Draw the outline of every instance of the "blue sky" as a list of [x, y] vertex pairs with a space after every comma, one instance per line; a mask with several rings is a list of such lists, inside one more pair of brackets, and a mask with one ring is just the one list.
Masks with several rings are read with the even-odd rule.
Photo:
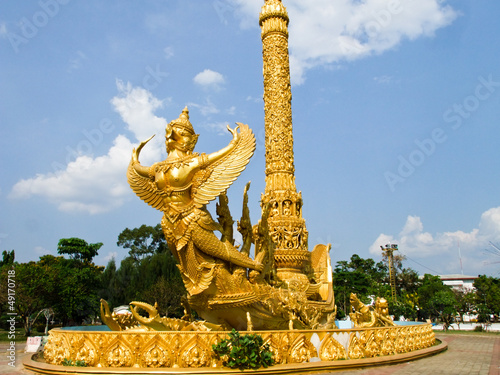
[[[290, 17], [290, 46], [292, 77], [294, 144], [297, 188], [302, 191], [310, 249], [317, 243], [333, 243], [332, 262], [349, 259], [353, 253], [381, 260], [380, 246], [393, 241], [408, 258], [405, 264], [421, 273], [446, 274], [456, 273], [498, 275], [500, 257], [489, 254], [490, 242], [500, 244], [500, 51], [498, 18], [500, 3], [487, 1], [401, 0], [325, 0], [311, 1], [285, 0]], [[246, 170], [228, 192], [234, 218], [240, 214], [244, 183], [251, 180], [250, 207], [254, 223], [259, 218], [259, 196], [264, 190], [264, 155], [262, 57], [258, 15], [262, 0], [168, 1], [93, 1], [45, 0], [0, 3], [0, 159], [2, 164], [0, 186], [0, 250], [15, 249], [18, 262], [33, 260], [46, 253], [55, 254], [59, 238], [80, 237], [89, 242], [104, 242], [96, 261], [104, 266], [111, 257], [121, 260], [128, 252], [115, 244], [122, 229], [157, 224], [162, 215], [139, 200], [127, 185], [125, 171], [134, 145], [154, 134], [158, 134], [140, 155], [143, 165], [166, 158], [162, 140], [166, 123], [178, 117], [185, 105], [189, 106], [191, 121], [200, 136], [196, 151], [209, 153], [223, 147], [232, 139], [224, 126], [238, 122], [248, 123], [257, 136], [257, 150]]]

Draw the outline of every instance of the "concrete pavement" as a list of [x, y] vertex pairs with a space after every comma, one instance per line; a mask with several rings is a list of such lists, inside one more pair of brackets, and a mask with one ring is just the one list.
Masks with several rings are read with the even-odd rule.
[[351, 375], [427, 375], [500, 375], [500, 335], [473, 335], [469, 334], [465, 335], [456, 334], [436, 333], [436, 338], [448, 342], [448, 350], [434, 356], [397, 365], [376, 367], [358, 370], [345, 371], [330, 373], [328, 374], [342, 375], [340, 374]]

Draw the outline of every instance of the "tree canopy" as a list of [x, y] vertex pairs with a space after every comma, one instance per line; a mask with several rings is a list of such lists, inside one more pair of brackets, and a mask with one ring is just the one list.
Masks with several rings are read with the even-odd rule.
[[146, 257], [151, 256], [156, 253], [162, 253], [168, 248], [160, 224], [155, 226], [155, 227], [144, 225], [138, 228], [131, 229], [127, 228], [120, 233], [118, 237], [117, 245], [129, 249], [129, 256], [138, 261]]
[[103, 274], [103, 283], [101, 293], [102, 298], [106, 299], [111, 306], [118, 306], [127, 304], [135, 300], [143, 301], [151, 304], [158, 303], [160, 314], [172, 316], [182, 316], [182, 308], [179, 301], [186, 293], [177, 265], [177, 262], [169, 250], [160, 225], [154, 227], [145, 225], [132, 229], [127, 228], [119, 234], [117, 244], [129, 250], [129, 255], [122, 260], [118, 269], [114, 259], [109, 262]]
[[363, 302], [369, 302], [368, 296], [384, 296], [389, 287], [386, 281], [388, 274], [387, 266], [381, 262], [376, 263], [373, 259], [364, 259], [355, 254], [351, 256], [350, 261], [340, 261], [336, 264], [333, 275], [334, 291], [337, 304], [340, 308], [338, 312], [342, 311], [343, 314], [348, 314], [349, 297], [351, 293], [356, 293]]
[[486, 276], [481, 274], [474, 282], [474, 287], [476, 288], [475, 301], [478, 308], [479, 318], [482, 321], [488, 321], [491, 315], [496, 315], [500, 314], [500, 279]]
[[[103, 268], [92, 263], [92, 259], [103, 244], [89, 244], [85, 241], [77, 238], [59, 240], [58, 251], [62, 254], [70, 255], [68, 260], [62, 256], [44, 255], [37, 262], [19, 263], [14, 261], [14, 252], [4, 252], [4, 257], [0, 270], [0, 276], [2, 280], [2, 287], [6, 285], [10, 269], [15, 272], [15, 291], [16, 301], [14, 305], [17, 314], [21, 319], [26, 335], [30, 335], [35, 318], [42, 308], [51, 308], [55, 313], [56, 319], [64, 324], [80, 324], [89, 317], [96, 317], [99, 310], [98, 293], [101, 283], [101, 275]], [[4, 304], [2, 304], [2, 312], [4, 312]], [[8, 295], [2, 291], [1, 295]]]
[[88, 263], [92, 262], [92, 259], [97, 255], [99, 250], [103, 245], [102, 243], [88, 244], [85, 240], [77, 238], [64, 238], [59, 240], [57, 251], [58, 251], [58, 254], [65, 255], [69, 255], [71, 259], [79, 261]]

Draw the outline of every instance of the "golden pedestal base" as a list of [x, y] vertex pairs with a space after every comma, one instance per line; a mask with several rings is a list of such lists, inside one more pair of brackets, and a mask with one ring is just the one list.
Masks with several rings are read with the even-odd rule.
[[[59, 329], [49, 331], [49, 340], [45, 348], [44, 356], [45, 362], [37, 362], [30, 359], [24, 363], [26, 369], [37, 373], [52, 374], [72, 373], [99, 374], [125, 373], [130, 374], [142, 373], [169, 374], [178, 373], [217, 374], [234, 372], [221, 366], [212, 355], [212, 345], [226, 337], [226, 332], [153, 332], [74, 331]], [[252, 332], [261, 335], [271, 348], [276, 365], [266, 369], [252, 370], [252, 373], [286, 373], [302, 371], [323, 371], [336, 368], [347, 368], [399, 362], [433, 354], [446, 349], [446, 344], [435, 345], [435, 336], [429, 323], [402, 326], [360, 329], [269, 331]], [[61, 365], [64, 359], [83, 360], [90, 367], [67, 367]]]

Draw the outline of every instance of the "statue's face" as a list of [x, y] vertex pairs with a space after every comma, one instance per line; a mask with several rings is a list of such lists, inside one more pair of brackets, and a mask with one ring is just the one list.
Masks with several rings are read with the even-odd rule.
[[188, 132], [188, 131], [181, 127], [174, 125], [172, 130], [172, 137], [177, 141], [181, 143], [184, 143], [190, 140], [191, 140], [191, 138], [192, 134]]
[[166, 147], [168, 152], [175, 148], [179, 148], [186, 152], [186, 148], [192, 151], [192, 147], [188, 146], [192, 143], [192, 139], [193, 135], [183, 128], [175, 125], [168, 127], [171, 129], [167, 129], [166, 136]]

